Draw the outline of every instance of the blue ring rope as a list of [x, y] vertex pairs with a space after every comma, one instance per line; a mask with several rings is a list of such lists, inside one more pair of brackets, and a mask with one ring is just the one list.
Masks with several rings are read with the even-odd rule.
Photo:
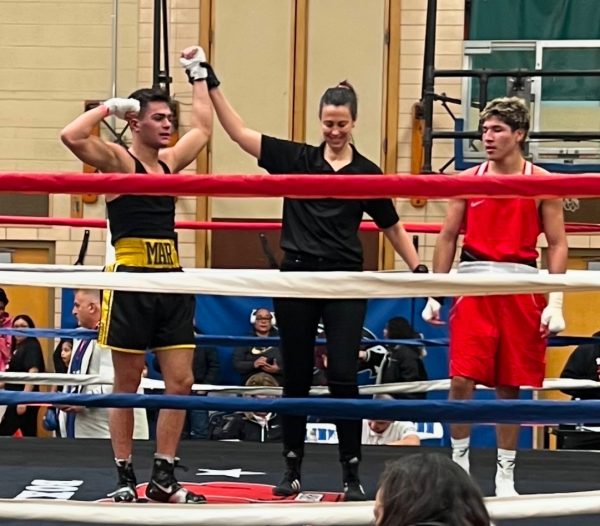
[[484, 400], [455, 401], [417, 400], [380, 400], [313, 398], [289, 398], [213, 397], [169, 395], [110, 394], [104, 395], [1, 391], [0, 396], [0, 405], [33, 404], [78, 405], [90, 407], [130, 407], [215, 410], [231, 412], [240, 411], [258, 411], [294, 415], [308, 415], [332, 418], [363, 418], [389, 420], [490, 423], [557, 423], [588, 422], [600, 419], [600, 401], [593, 400], [579, 401]]
[[[62, 338], [97, 339], [97, 331], [86, 329], [56, 329], [44, 328], [28, 329], [0, 328], [0, 334], [17, 336], [47, 338]], [[264, 337], [213, 335], [199, 335], [194, 339], [199, 343], [207, 345], [230, 346], [228, 347], [258, 345], [262, 347], [269, 346], [277, 346], [280, 342], [280, 337]], [[376, 345], [398, 345], [434, 347], [446, 347], [449, 343], [449, 338], [423, 338], [419, 339], [363, 339], [362, 344], [369, 347]], [[562, 336], [555, 336], [548, 339], [548, 345], [554, 347], [569, 346], [587, 344], [600, 344], [600, 337]], [[326, 339], [316, 339], [315, 343], [322, 346], [326, 343]]]

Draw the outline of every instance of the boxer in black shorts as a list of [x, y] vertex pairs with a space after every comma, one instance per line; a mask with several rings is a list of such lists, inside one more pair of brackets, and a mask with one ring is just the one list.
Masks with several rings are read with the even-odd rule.
[[[192, 117], [191, 129], [173, 146], [169, 148], [172, 132], [173, 111], [169, 97], [160, 90], [142, 89], [135, 92], [127, 99], [111, 99], [79, 116], [62, 130], [61, 139], [78, 158], [102, 172], [145, 173], [177, 173], [194, 161], [208, 141], [212, 128], [212, 107], [208, 96], [204, 53], [198, 46], [182, 50], [181, 61], [193, 86]], [[104, 291], [99, 343], [111, 348], [115, 372], [113, 393], [135, 393], [140, 383], [147, 350], [156, 351], [165, 383], [165, 394], [189, 394], [193, 381], [192, 366], [194, 343], [193, 322], [195, 298], [191, 295], [112, 291]], [[115, 247], [116, 262], [105, 270], [120, 272], [181, 272], [177, 249], [177, 239], [175, 231], [175, 201], [173, 197], [156, 196], [106, 195], [112, 243]], [[162, 502], [201, 503], [206, 499], [183, 488], [173, 476], [177, 462], [176, 455], [186, 411], [164, 409], [159, 412], [157, 427], [157, 444], [151, 479], [146, 490], [148, 499]], [[133, 409], [111, 409], [109, 419], [112, 445], [118, 472], [118, 485], [111, 495], [116, 502], [137, 501], [136, 482], [132, 461]], [[91, 133], [94, 127], [111, 114], [128, 121], [133, 141], [128, 149], [116, 144], [106, 142]]]

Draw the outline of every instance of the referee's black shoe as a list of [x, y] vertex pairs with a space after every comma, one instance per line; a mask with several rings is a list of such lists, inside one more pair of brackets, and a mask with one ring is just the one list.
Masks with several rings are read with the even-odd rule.
[[277, 496], [291, 496], [299, 493], [301, 489], [301, 471], [302, 455], [300, 452], [292, 451], [283, 452], [284, 454], [286, 469], [284, 476], [280, 483], [272, 489], [273, 494]]
[[344, 501], [366, 501], [367, 498], [360, 482], [358, 474], [359, 460], [356, 456], [350, 459], [342, 461], [343, 483]]
[[179, 503], [202, 504], [207, 501], [203, 495], [196, 494], [189, 491], [179, 484], [174, 475], [175, 466], [180, 468], [177, 457], [172, 464], [167, 459], [154, 457], [153, 466], [151, 479], [146, 489], [146, 497], [153, 501], [168, 503]]
[[136, 478], [131, 461], [127, 459], [123, 460], [115, 460], [118, 474], [118, 479], [117, 486], [114, 492], [108, 494], [108, 497], [112, 497], [115, 502], [135, 502], [138, 500], [137, 495], [137, 483]]

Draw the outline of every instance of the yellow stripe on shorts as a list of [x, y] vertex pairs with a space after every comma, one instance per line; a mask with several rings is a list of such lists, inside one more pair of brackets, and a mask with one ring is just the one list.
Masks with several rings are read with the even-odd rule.
[[177, 251], [174, 240], [168, 239], [128, 238], [122, 238], [117, 241], [115, 245], [115, 250], [116, 260], [120, 265], [141, 267], [155, 269], [180, 269], [180, 264]]
[[[98, 344], [107, 346], [107, 340], [109, 332], [109, 327], [111, 316], [112, 302], [114, 295], [114, 291], [109, 289], [103, 289], [102, 293], [101, 312], [101, 316], [98, 333]], [[117, 263], [111, 263], [113, 264], [106, 265], [104, 269], [105, 272], [115, 272], [118, 265]]]

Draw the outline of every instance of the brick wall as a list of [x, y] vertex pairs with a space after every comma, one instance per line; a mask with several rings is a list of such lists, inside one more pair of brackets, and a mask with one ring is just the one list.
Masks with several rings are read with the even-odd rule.
[[[82, 171], [82, 164], [60, 143], [59, 134], [63, 126], [83, 111], [83, 104], [86, 99], [104, 100], [112, 95], [112, 2], [105, 0], [68, 0], [49, 2], [45, 0], [2, 0], [2, 28], [0, 38], [0, 170], [39, 171]], [[152, 0], [119, 0], [118, 13], [117, 96], [125, 96], [138, 87], [150, 86], [152, 70]], [[173, 0], [169, 5], [172, 75], [175, 81], [173, 92], [182, 105], [181, 132], [185, 132], [190, 123], [186, 104], [191, 103], [191, 92], [177, 61], [180, 48], [198, 42], [198, 1]], [[83, 229], [60, 227], [0, 227], [0, 240], [37, 240], [55, 243], [55, 264], [72, 264], [78, 253], [83, 233]], [[105, 250], [105, 232], [92, 228], [86, 265], [103, 265]], [[193, 266], [195, 262], [194, 232], [185, 231], [180, 236], [182, 261], [185, 266]], [[50, 216], [68, 217], [70, 213], [70, 196], [54, 195], [49, 197]], [[177, 204], [177, 219], [192, 220], [196, 218], [195, 198], [180, 198]], [[83, 215], [87, 218], [102, 218], [105, 214], [104, 200], [101, 196], [95, 204], [84, 205]], [[60, 290], [55, 299], [57, 325], [60, 321]]]
[[[81, 171], [81, 164], [61, 144], [58, 137], [61, 128], [81, 112], [86, 99], [104, 99], [111, 96], [111, 28], [112, 2], [105, 0], [0, 0], [2, 11], [2, 28], [0, 38], [0, 170], [46, 171], [51, 170]], [[411, 107], [420, 97], [427, 2], [402, 2], [401, 26], [398, 172], [408, 172], [410, 168], [410, 143]], [[126, 96], [131, 90], [152, 84], [152, 20], [153, 0], [120, 0], [118, 16], [118, 49], [117, 96]], [[181, 103], [180, 133], [186, 133], [190, 120], [191, 90], [178, 64], [179, 50], [198, 42], [200, 17], [198, 0], [170, 0], [169, 5], [170, 57], [173, 95]], [[464, 20], [464, 0], [446, 0], [438, 5], [436, 68], [462, 68], [462, 44]], [[55, 244], [55, 262], [61, 264], [72, 263], [78, 253], [82, 230], [59, 227], [0, 228], [0, 240], [32, 240], [49, 241]], [[441, 222], [445, 213], [445, 200], [431, 200], [422, 208], [415, 208], [407, 200], [398, 200], [397, 207], [405, 222]], [[86, 264], [102, 264], [105, 248], [105, 233], [100, 230], [93, 230]], [[192, 231], [183, 231], [180, 238], [181, 258], [184, 266], [195, 266], [195, 237]], [[68, 196], [55, 195], [49, 197], [50, 213], [61, 218], [70, 215], [70, 200]], [[452, 141], [435, 141], [433, 165], [436, 170], [452, 156]], [[196, 199], [180, 198], [177, 203], [177, 219], [192, 220], [196, 219]], [[457, 98], [461, 95], [459, 78], [436, 82], [436, 90]], [[420, 235], [421, 256], [430, 264], [435, 240], [435, 235]], [[97, 203], [84, 206], [84, 217], [104, 217], [104, 199], [99, 197]], [[573, 247], [596, 248], [600, 242], [589, 236], [571, 237]], [[437, 105], [433, 125], [438, 129], [451, 129], [451, 121]], [[57, 314], [60, 310], [60, 292], [56, 297]], [[403, 262], [396, 261], [397, 268], [403, 268]]]
[[[190, 123], [191, 87], [185, 74], [179, 64], [180, 51], [186, 47], [199, 44], [199, 33], [200, 13], [198, 0], [173, 0], [168, 2], [169, 36], [169, 52], [170, 72], [174, 82], [171, 86], [171, 94], [180, 104], [180, 135], [185, 133], [189, 128]], [[137, 58], [138, 62], [137, 79], [139, 87], [152, 86], [153, 28], [153, 0], [139, 0], [139, 29]], [[179, 231], [179, 247], [181, 262], [184, 267], [193, 267], [196, 263], [195, 235], [192, 230]], [[196, 219], [196, 198], [190, 197], [180, 197], [177, 201], [177, 220], [185, 220], [192, 221]], [[196, 165], [192, 164], [184, 173], [194, 173]]]
[[[398, 155], [397, 172], [409, 174], [411, 161], [411, 114], [413, 105], [420, 99], [422, 78], [426, 15], [427, 2], [402, 2], [401, 22], [400, 71], [400, 91], [398, 137]], [[462, 65], [462, 46], [464, 27], [464, 0], [449, 0], [438, 3], [435, 68], [460, 69]], [[403, 222], [441, 222], [445, 216], [446, 200], [429, 200], [423, 208], [413, 207], [409, 200], [398, 200], [396, 205]], [[449, 140], [435, 140], [432, 163], [435, 171], [453, 156], [453, 142]], [[437, 79], [435, 87], [437, 93], [445, 92], [448, 96], [460, 98], [461, 92], [460, 79]], [[436, 236], [431, 234], [420, 234], [419, 239], [420, 255], [426, 264], [431, 264]], [[453, 129], [453, 122], [444, 112], [439, 110], [439, 104], [434, 113], [434, 129]], [[404, 264], [397, 256], [395, 265], [399, 268], [405, 268]], [[460, 113], [459, 108], [452, 107], [453, 111]]]
[[[410, 171], [411, 107], [420, 97], [424, 48], [426, 13], [426, 2], [402, 2], [401, 25], [399, 131], [397, 172], [406, 173]], [[463, 61], [462, 47], [464, 31], [464, 0], [447, 0], [438, 2], [435, 67], [439, 69], [461, 69]], [[403, 221], [408, 222], [438, 223], [443, 221], [446, 209], [446, 201], [432, 199], [422, 208], [414, 208], [408, 200], [398, 200], [397, 207]], [[432, 167], [436, 171], [453, 156], [453, 140], [434, 140]], [[461, 98], [461, 79], [437, 79], [435, 85], [436, 93], [446, 93], [449, 97]], [[431, 264], [436, 235], [422, 233], [419, 237], [420, 254], [426, 264]], [[575, 236], [571, 235], [568, 239], [570, 248], [600, 248], [600, 241], [597, 236], [579, 235]], [[436, 130], [453, 130], [453, 122], [437, 102], [434, 107], [433, 125]], [[458, 117], [461, 113], [460, 108], [452, 105], [452, 110]], [[396, 267], [405, 268], [404, 263], [396, 257]], [[543, 235], [540, 239], [540, 247], [546, 247]], [[454, 169], [453, 164], [447, 169], [447, 173], [452, 173]]]

